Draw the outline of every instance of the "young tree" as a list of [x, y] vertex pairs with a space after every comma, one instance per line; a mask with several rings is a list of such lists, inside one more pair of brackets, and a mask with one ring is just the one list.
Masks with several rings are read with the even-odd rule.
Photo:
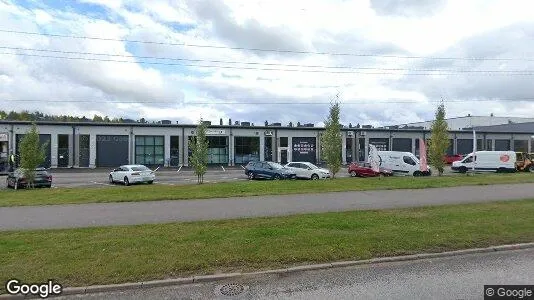
[[435, 119], [431, 126], [431, 138], [429, 144], [429, 161], [432, 166], [436, 168], [438, 172], [438, 176], [442, 175], [444, 170], [445, 162], [443, 161], [443, 157], [446, 153], [447, 149], [449, 146], [449, 142], [448, 125], [445, 119], [445, 107], [443, 101], [438, 107], [435, 114]]
[[196, 130], [196, 137], [189, 146], [191, 153], [190, 162], [194, 169], [195, 173], [197, 176], [197, 183], [202, 185], [203, 181], [203, 177], [207, 170], [208, 156], [208, 141], [206, 137], [206, 130], [208, 125], [201, 120]]
[[39, 137], [39, 133], [35, 124], [32, 124], [32, 126], [28, 132], [27, 131], [21, 141], [20, 146], [20, 166], [23, 170], [24, 176], [28, 182], [28, 186], [32, 188], [34, 187], [35, 174], [35, 170], [38, 166], [44, 162], [45, 158], [45, 150], [47, 145], [40, 145]]
[[342, 140], [340, 118], [340, 111], [339, 96], [337, 95], [335, 100], [331, 102], [328, 119], [325, 122], [325, 130], [321, 137], [321, 149], [323, 159], [325, 160], [332, 175], [331, 179], [334, 179], [336, 173], [340, 170], [342, 162]]

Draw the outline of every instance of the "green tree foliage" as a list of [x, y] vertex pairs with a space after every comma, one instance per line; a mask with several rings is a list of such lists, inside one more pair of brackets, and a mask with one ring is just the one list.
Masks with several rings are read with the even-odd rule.
[[[33, 112], [26, 111], [26, 110], [19, 112], [12, 111], [8, 112], [0, 110], [0, 120], [19, 121], [44, 121], [67, 122], [98, 122], [119, 123], [123, 123], [125, 119], [121, 118], [111, 118], [107, 116], [103, 117], [95, 114], [92, 119], [89, 119], [84, 116], [82, 117], [66, 115], [52, 115], [44, 114], [38, 111]], [[146, 123], [142, 118], [143, 122], [141, 123]]]
[[199, 124], [196, 130], [196, 137], [189, 145], [191, 152], [190, 163], [194, 169], [194, 171], [197, 176], [197, 183], [202, 185], [203, 181], [203, 177], [207, 170], [208, 156], [208, 148], [209, 144], [206, 135], [207, 124], [200, 120]]
[[46, 153], [45, 150], [47, 145], [41, 145], [39, 139], [39, 133], [35, 124], [32, 124], [32, 126], [28, 132], [27, 131], [21, 141], [20, 146], [20, 165], [23, 170], [26, 179], [29, 187], [34, 188], [35, 173], [35, 169], [44, 162]]
[[429, 153], [428, 158], [430, 165], [436, 168], [438, 172], [438, 176], [441, 176], [443, 174], [445, 163], [443, 159], [449, 146], [449, 142], [448, 125], [445, 119], [445, 107], [442, 102], [438, 107], [435, 114], [435, 119], [432, 124], [431, 129], [431, 138], [429, 144]]
[[339, 96], [336, 96], [335, 100], [331, 102], [328, 118], [325, 121], [325, 130], [321, 137], [321, 149], [323, 159], [325, 160], [331, 173], [331, 178], [334, 179], [336, 173], [340, 170], [342, 162], [342, 139], [340, 119], [340, 109]]

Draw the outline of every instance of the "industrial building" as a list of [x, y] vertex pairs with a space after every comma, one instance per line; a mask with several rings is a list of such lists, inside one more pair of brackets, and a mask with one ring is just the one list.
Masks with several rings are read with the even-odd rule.
[[[495, 116], [492, 114], [489, 116], [475, 116], [469, 115], [461, 117], [456, 117], [447, 119], [449, 129], [454, 130], [460, 130], [464, 128], [499, 125], [532, 122], [534, 122], [534, 118], [516, 117], [501, 117]], [[433, 121], [426, 121], [422, 122], [410, 123], [398, 125], [400, 127], [408, 126], [409, 127], [422, 127], [425, 129], [430, 129]]]
[[[37, 122], [41, 142], [46, 145], [46, 158], [45, 167], [60, 168], [91, 168], [100, 167], [111, 168], [119, 165], [132, 163], [166, 167], [188, 166], [189, 150], [189, 143], [195, 135], [196, 124], [173, 124], [169, 121], [164, 121], [157, 124], [129, 123], [104, 123], [82, 122], [75, 123], [53, 122]], [[307, 161], [313, 163], [321, 163], [320, 146], [320, 136], [324, 128], [315, 127], [311, 124], [292, 126], [282, 126], [278, 123], [255, 126], [247, 122], [237, 122], [232, 125], [210, 125], [207, 134], [209, 142], [209, 163], [213, 165], [233, 166], [246, 164], [249, 160], [266, 160], [284, 163], [290, 161]], [[354, 127], [350, 126], [343, 126], [343, 161], [349, 163], [353, 161], [364, 161], [368, 154], [368, 146], [373, 143], [380, 150], [407, 151], [419, 156], [419, 139], [429, 140], [430, 131], [424, 128], [405, 127], [371, 128], [371, 126]], [[510, 150], [531, 152], [534, 123], [517, 123], [477, 128], [477, 150]], [[19, 142], [32, 124], [25, 121], [0, 121], [0, 172], [7, 171], [7, 158], [10, 152], [19, 153]], [[450, 146], [447, 154], [466, 154], [472, 152], [473, 146], [472, 129], [450, 130]]]

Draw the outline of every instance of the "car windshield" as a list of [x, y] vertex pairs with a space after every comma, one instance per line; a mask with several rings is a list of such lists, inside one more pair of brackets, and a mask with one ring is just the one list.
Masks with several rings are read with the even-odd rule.
[[282, 169], [283, 167], [283, 166], [277, 163], [271, 162], [270, 161], [269, 166], [272, 167], [274, 169]]
[[311, 168], [312, 169], [318, 169], [320, 168], [310, 163], [307, 164], [304, 164], [307, 166]]
[[133, 170], [131, 171], [146, 171], [151, 170], [145, 166], [137, 166], [135, 167], [130, 168]]

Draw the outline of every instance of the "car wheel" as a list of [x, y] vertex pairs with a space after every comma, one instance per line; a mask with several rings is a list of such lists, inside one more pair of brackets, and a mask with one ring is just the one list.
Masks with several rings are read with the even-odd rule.
[[351, 171], [350, 174], [351, 177], [356, 177], [357, 176], [357, 172], [355, 171]]
[[534, 172], [534, 165], [531, 165], [528, 170], [530, 172]]
[[130, 184], [128, 178], [129, 177], [124, 177], [124, 184], [125, 186], [129, 186]]
[[110, 184], [114, 184], [115, 183], [113, 179], [112, 175], [109, 175], [109, 182]]
[[460, 173], [466, 173], [467, 172], [467, 168], [465, 167], [461, 167], [458, 169]]
[[413, 174], [413, 176], [417, 177], [422, 176], [422, 173], [419, 171], [415, 171]]
[[255, 177], [254, 173], [253, 172], [249, 172], [248, 171], [247, 176], [249, 180], [253, 180]]
[[281, 178], [279, 174], [275, 174], [273, 178], [275, 180], [280, 180]]
[[146, 182], [149, 184], [153, 184], [154, 181], [151, 180], [151, 181]]
[[311, 180], [318, 180], [319, 178], [320, 177], [316, 174], [314, 174], [311, 176]]

